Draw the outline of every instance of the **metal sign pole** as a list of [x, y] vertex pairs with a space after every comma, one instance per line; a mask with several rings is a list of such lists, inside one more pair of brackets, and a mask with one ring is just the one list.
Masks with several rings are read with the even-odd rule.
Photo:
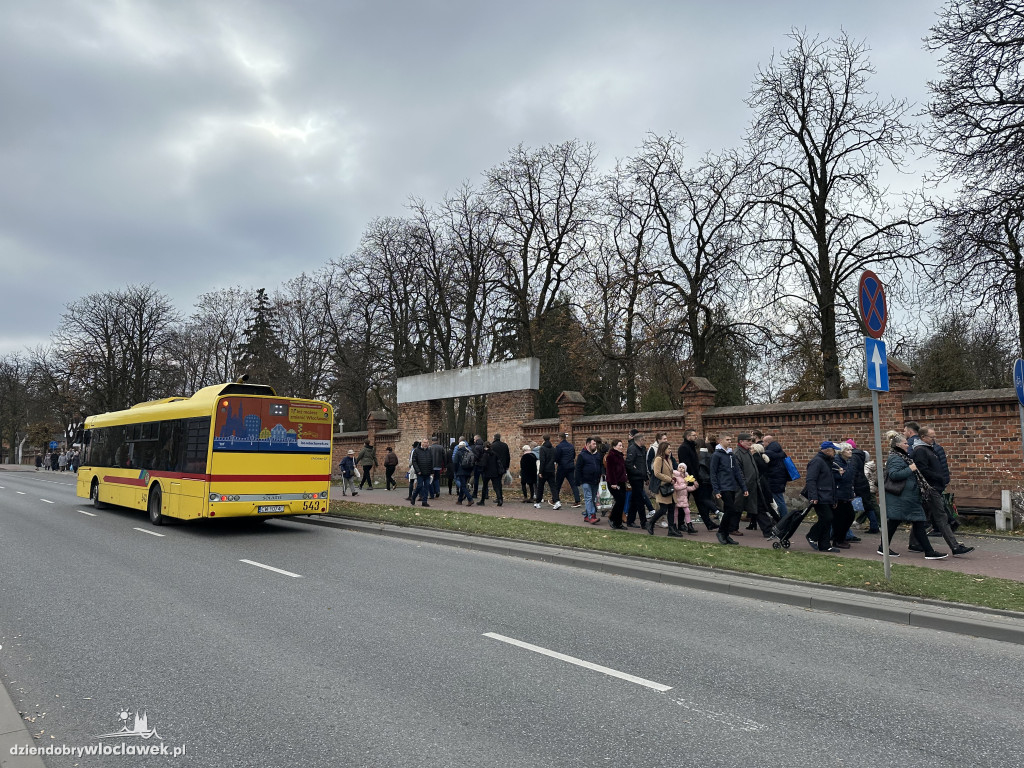
[[[889, 548], [888, 523], [885, 498], [882, 447], [880, 424], [878, 390], [872, 390], [873, 427], [874, 427], [876, 457], [876, 475], [878, 504], [880, 517], [880, 523], [884, 570], [885, 579], [891, 582], [891, 560]], [[1022, 422], [1022, 429], [1024, 429], [1024, 408], [1022, 408], [1021, 416]]]

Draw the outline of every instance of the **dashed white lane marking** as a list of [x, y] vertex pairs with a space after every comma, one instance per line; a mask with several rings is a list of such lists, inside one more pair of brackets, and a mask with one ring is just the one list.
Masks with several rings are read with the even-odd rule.
[[163, 537], [167, 534], [163, 534], [152, 531], [146, 529], [135, 527], [134, 530], [149, 534], [154, 536]]
[[268, 570], [295, 578], [301, 578], [301, 575], [284, 570], [268, 565], [245, 559], [241, 559], [240, 562], [249, 564]]
[[16, 491], [17, 494], [22, 495], [26, 495], [26, 492], [18, 491]]
[[92, 516], [98, 516], [94, 513], [88, 512], [89, 511], [78, 510], [80, 513], [85, 515]]
[[746, 732], [754, 732], [770, 730], [768, 725], [726, 712], [718, 710], [707, 708], [696, 702], [684, 699], [669, 699], [674, 703], [691, 712], [723, 725]]
[[548, 649], [491, 632], [483, 634], [483, 636], [503, 642], [563, 661], [598, 672], [644, 686], [663, 693], [672, 689], [672, 687], [616, 670]]
[[53, 504], [56, 502], [50, 501], [52, 500], [42, 499], [41, 497], [40, 501], [47, 503]]

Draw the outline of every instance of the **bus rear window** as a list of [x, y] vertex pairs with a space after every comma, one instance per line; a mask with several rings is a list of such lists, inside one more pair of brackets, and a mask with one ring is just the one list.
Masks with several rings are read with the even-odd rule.
[[331, 449], [332, 414], [327, 406], [314, 403], [260, 398], [222, 397], [218, 404], [213, 445], [215, 451], [289, 453], [329, 453]]

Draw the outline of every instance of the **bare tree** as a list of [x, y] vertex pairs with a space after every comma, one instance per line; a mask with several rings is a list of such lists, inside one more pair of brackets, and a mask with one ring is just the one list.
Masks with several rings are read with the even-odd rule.
[[996, 307], [1007, 316], [1016, 318], [1017, 349], [1024, 349], [1024, 193], [1015, 187], [993, 190], [963, 190], [953, 204], [941, 207], [938, 212], [940, 241], [937, 277], [941, 279], [944, 293], [954, 308], [965, 306], [981, 311]]
[[682, 143], [675, 137], [649, 136], [633, 163], [636, 175], [649, 190], [650, 203], [655, 212], [659, 236], [652, 265], [663, 301], [672, 307], [681, 319], [677, 334], [688, 344], [693, 375], [708, 376], [715, 350], [731, 333], [731, 322], [722, 324], [730, 315], [723, 310], [734, 305], [744, 293], [743, 275], [739, 268], [740, 258], [747, 244], [743, 225], [751, 206], [748, 187], [748, 164], [736, 153], [704, 157], [694, 169], [685, 168]]
[[27, 436], [29, 425], [30, 392], [29, 387], [29, 365], [27, 359], [19, 354], [0, 355], [0, 443], [6, 440], [10, 451], [8, 457], [9, 463], [19, 463], [22, 444]]
[[929, 83], [934, 98], [927, 106], [934, 123], [930, 144], [938, 152], [946, 170], [951, 175], [989, 185], [1006, 176], [1024, 179], [1024, 4], [1018, 0], [949, 0], [940, 13], [940, 19], [926, 39], [927, 48], [941, 52], [940, 63], [942, 79]]
[[903, 156], [915, 137], [905, 120], [908, 105], [899, 99], [881, 100], [867, 89], [873, 71], [865, 46], [844, 35], [830, 41], [793, 32], [794, 47], [759, 72], [748, 104], [756, 114], [747, 136], [752, 156], [759, 159], [758, 190], [768, 232], [762, 247], [771, 254], [765, 276], [771, 279], [776, 295], [807, 302], [814, 310], [820, 332], [825, 397], [839, 398], [842, 384], [838, 331], [841, 324], [856, 324], [853, 299], [857, 277], [867, 267], [885, 266], [894, 278], [920, 253], [912, 220], [890, 213], [885, 190], [878, 186], [878, 171], [884, 164], [900, 169]]
[[569, 141], [531, 151], [519, 145], [505, 162], [488, 172], [488, 196], [500, 226], [500, 285], [504, 308], [500, 311], [497, 343], [508, 356], [538, 354], [535, 343], [536, 323], [557, 305], [560, 292], [568, 286], [575, 272], [583, 263], [591, 212], [592, 177], [595, 154], [592, 146]]
[[169, 359], [174, 333], [180, 318], [168, 297], [149, 285], [136, 285], [117, 290], [91, 294], [68, 305], [54, 336], [57, 357], [61, 368], [78, 381], [88, 396], [85, 406], [93, 413], [119, 409], [166, 394], [174, 378]]
[[329, 295], [323, 274], [302, 274], [286, 282], [274, 294], [273, 301], [285, 358], [287, 362], [288, 394], [298, 397], [319, 398], [327, 394], [330, 367], [327, 363], [330, 349], [330, 337], [326, 330], [326, 317]]

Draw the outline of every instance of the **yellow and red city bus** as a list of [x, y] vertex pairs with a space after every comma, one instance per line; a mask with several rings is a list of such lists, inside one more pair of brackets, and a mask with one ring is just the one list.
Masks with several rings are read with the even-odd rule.
[[148, 511], [151, 523], [159, 526], [168, 518], [186, 519], [255, 516], [262, 518], [287, 515], [327, 513], [331, 470], [333, 411], [327, 402], [278, 396], [272, 387], [241, 383], [207, 386], [188, 398], [174, 397], [136, 405], [126, 410], [95, 415], [85, 420], [85, 454], [77, 476], [77, 496], [90, 499], [98, 509], [110, 504]]

